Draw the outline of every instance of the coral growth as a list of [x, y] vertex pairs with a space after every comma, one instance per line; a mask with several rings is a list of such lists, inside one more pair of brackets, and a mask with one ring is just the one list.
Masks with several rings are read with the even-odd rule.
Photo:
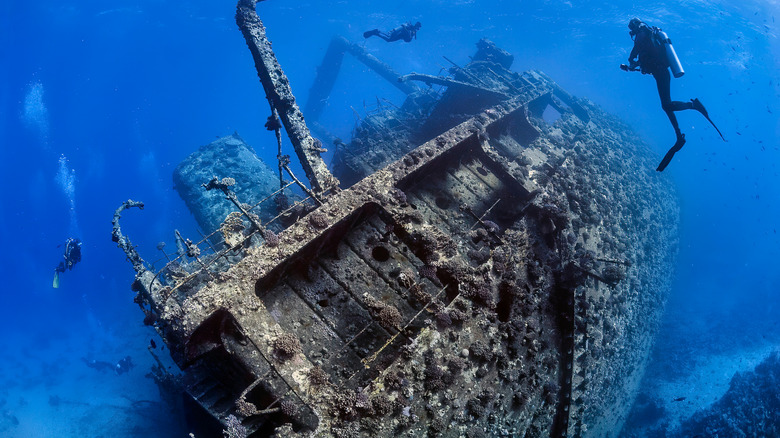
[[399, 310], [395, 307], [378, 300], [366, 294], [364, 297], [366, 304], [371, 310], [373, 315], [381, 326], [386, 329], [393, 329], [400, 330], [403, 322], [402, 316]]
[[438, 281], [436, 274], [437, 270], [434, 266], [427, 265], [423, 265], [419, 270], [420, 275], [423, 277], [435, 282]]
[[224, 425], [227, 427], [223, 431], [223, 438], [246, 438], [248, 433], [246, 428], [243, 426], [238, 418], [233, 415], [229, 415], [224, 421]]
[[392, 328], [400, 330], [402, 322], [402, 316], [397, 308], [388, 305], [382, 308], [379, 312], [377, 317], [380, 325], [387, 329]]
[[263, 237], [265, 240], [266, 245], [270, 247], [275, 247], [279, 245], [280, 241], [280, 239], [278, 235], [272, 231], [268, 229], [264, 229], [262, 233]]
[[234, 246], [240, 243], [243, 239], [244, 224], [242, 220], [242, 214], [239, 212], [231, 212], [225, 219], [221, 225], [220, 230], [226, 243], [231, 246]]
[[309, 223], [314, 227], [318, 229], [323, 229], [328, 226], [328, 222], [326, 217], [322, 212], [317, 211], [310, 214], [309, 219]]
[[626, 278], [626, 274], [623, 268], [617, 265], [613, 264], [605, 267], [602, 273], [602, 277], [606, 283], [613, 286], [618, 284], [621, 281]]
[[283, 414], [289, 417], [293, 417], [299, 412], [299, 408], [297, 404], [292, 401], [284, 399], [280, 403], [280, 409]]
[[300, 341], [295, 335], [288, 333], [283, 333], [273, 341], [272, 348], [273, 346], [273, 351], [277, 358], [283, 361], [289, 360], [298, 354], [302, 352], [302, 347]]
[[328, 382], [328, 375], [320, 366], [315, 366], [310, 369], [308, 374], [309, 380], [312, 384], [316, 386], [323, 385]]

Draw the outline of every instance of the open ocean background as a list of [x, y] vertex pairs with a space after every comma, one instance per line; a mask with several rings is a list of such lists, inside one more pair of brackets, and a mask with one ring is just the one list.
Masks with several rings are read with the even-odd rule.
[[[135, 273], [110, 238], [112, 212], [128, 198], [145, 202], [146, 209], [125, 212], [122, 227], [148, 261], [159, 260], [158, 241], [173, 247], [173, 228], [194, 239], [199, 236], [194, 220], [172, 187], [171, 173], [180, 160], [216, 138], [238, 132], [272, 168], [276, 164], [275, 136], [262, 126], [270, 112], [250, 54], [234, 20], [235, 4], [232, 0], [188, 1], [133, 0], [99, 1], [6, 0], [0, 4], [0, 250], [2, 308], [0, 344], [0, 437], [184, 437], [188, 430], [163, 402], [153, 381], [145, 376], [155, 362], [146, 347], [155, 338], [161, 360], [171, 362], [152, 328], [145, 327], [129, 286]], [[514, 70], [541, 69], [573, 95], [588, 98], [630, 124], [661, 158], [674, 141], [674, 133], [661, 107], [652, 77], [621, 72], [632, 45], [626, 22], [635, 16], [662, 28], [670, 35], [687, 73], [671, 82], [673, 100], [701, 99], [729, 142], [725, 143], [697, 112], [677, 113], [688, 142], [664, 173], [674, 179], [681, 199], [680, 250], [666, 316], [641, 392], [663, 403], [664, 418], [638, 418], [645, 424], [677, 423], [722, 397], [734, 373], [748, 371], [780, 346], [780, 184], [778, 164], [780, 160], [780, 43], [780, 3], [776, 0], [585, 1], [535, 0], [480, 0], [298, 1], [268, 0], [257, 8], [302, 108], [330, 39], [337, 34], [358, 42], [399, 72], [437, 74], [451, 65], [441, 56], [466, 65], [478, 39], [487, 37], [515, 56]], [[348, 140], [356, 118], [381, 97], [400, 105], [403, 94], [347, 55], [321, 123]], [[409, 44], [361, 38], [363, 30], [390, 29], [405, 21], [422, 21], [417, 40]], [[68, 236], [82, 239], [83, 262], [62, 275], [60, 289], [52, 289], [52, 276]], [[115, 363], [129, 354], [136, 366], [122, 376], [89, 368], [82, 359]]]

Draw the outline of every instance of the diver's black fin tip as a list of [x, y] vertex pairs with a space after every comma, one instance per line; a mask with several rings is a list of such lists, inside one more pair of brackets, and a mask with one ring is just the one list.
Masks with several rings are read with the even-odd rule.
[[685, 138], [685, 134], [681, 134], [677, 141], [669, 150], [664, 157], [657, 167], [656, 171], [661, 172], [665, 170], [665, 169], [671, 161], [675, 153], [679, 151], [683, 147], [686, 142]]
[[673, 153], [667, 153], [667, 156], [665, 156], [656, 169], [657, 172], [663, 172], [670, 162], [673, 155]]
[[728, 142], [727, 141], [719, 129], [711, 119], [708, 114], [707, 110], [703, 105], [698, 98], [691, 99], [693, 106], [693, 108], [700, 112], [711, 124], [716, 130], [724, 142]]
[[724, 142], [728, 142], [727, 141], [719, 129], [709, 117], [707, 119], [717, 131], [721, 138]]

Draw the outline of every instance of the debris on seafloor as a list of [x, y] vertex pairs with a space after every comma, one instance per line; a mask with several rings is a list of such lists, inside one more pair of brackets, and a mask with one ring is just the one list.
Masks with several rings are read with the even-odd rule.
[[[332, 175], [319, 155], [323, 149], [310, 133], [265, 34], [254, 0], [239, 0], [236, 19], [250, 49], [273, 114], [269, 129], [286, 131], [305, 171], [309, 186], [293, 175], [280, 149], [279, 175], [269, 171], [256, 184], [251, 170], [237, 176], [229, 165], [202, 162], [191, 169], [199, 175], [188, 184], [201, 192], [180, 193], [202, 225], [215, 232], [187, 246], [159, 272], [150, 269], [118, 226], [122, 210], [144, 204], [128, 200], [114, 212], [114, 238], [137, 270], [133, 287], [147, 322], [157, 329], [182, 372], [186, 392], [225, 428], [256, 436], [602, 436], [622, 426], [642, 375], [668, 288], [677, 242], [678, 207], [670, 181], [650, 171], [656, 158], [630, 129], [586, 100], [573, 97], [540, 72], [510, 72], [512, 56], [484, 39], [468, 66], [453, 66], [446, 78], [417, 74], [402, 76], [342, 37], [333, 40], [311, 94], [327, 97], [344, 54], [350, 54], [399, 86], [408, 96], [402, 107], [385, 106], [361, 120], [349, 144], [333, 138], [316, 122], [322, 108], [310, 108], [308, 121], [320, 137], [337, 146]], [[213, 203], [186, 199], [202, 197], [208, 187], [218, 194]], [[264, 186], [262, 193], [240, 193], [237, 187]], [[542, 115], [554, 110], [560, 117], [550, 125]], [[414, 85], [413, 81], [440, 85], [443, 91]], [[291, 196], [294, 186], [304, 193], [302, 199]]]

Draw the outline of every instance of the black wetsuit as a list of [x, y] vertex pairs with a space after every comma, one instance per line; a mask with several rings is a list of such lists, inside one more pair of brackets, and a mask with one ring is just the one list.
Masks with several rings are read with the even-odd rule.
[[370, 31], [364, 32], [364, 38], [368, 38], [372, 36], [377, 36], [388, 42], [392, 42], [402, 40], [406, 42], [410, 42], [414, 39], [416, 39], [416, 35], [418, 28], [410, 23], [403, 23], [400, 27], [393, 29], [387, 34], [384, 33], [376, 29]]
[[103, 361], [94, 360], [88, 360], [82, 357], [82, 359], [88, 367], [96, 369], [99, 371], [113, 371], [115, 374], [120, 375], [129, 372], [134, 366], [130, 356], [126, 356], [115, 364]]
[[632, 67], [639, 65], [643, 74], [652, 74], [656, 82], [658, 91], [662, 106], [674, 129], [677, 141], [667, 153], [658, 167], [657, 171], [663, 171], [669, 163], [676, 152], [680, 150], [685, 143], [685, 137], [681, 132], [675, 112], [694, 108], [693, 102], [672, 101], [670, 92], [671, 76], [669, 69], [669, 64], [663, 46], [656, 46], [653, 41], [652, 30], [646, 24], [642, 23], [637, 30], [629, 60]]
[[639, 27], [634, 42], [634, 46], [628, 60], [635, 66], [637, 57], [639, 65], [643, 74], [652, 74], [656, 81], [657, 87], [663, 110], [665, 111], [673, 127], [678, 140], [682, 137], [678, 122], [674, 113], [675, 112], [694, 108], [692, 102], [672, 101], [670, 91], [671, 76], [669, 70], [669, 64], [664, 51], [664, 47], [655, 46], [652, 40], [652, 31], [647, 25], [643, 24]]
[[65, 261], [61, 261], [55, 269], [55, 272], [62, 273], [66, 270], [71, 270], [75, 264], [81, 261], [81, 240], [69, 238], [66, 243], [63, 257]]

